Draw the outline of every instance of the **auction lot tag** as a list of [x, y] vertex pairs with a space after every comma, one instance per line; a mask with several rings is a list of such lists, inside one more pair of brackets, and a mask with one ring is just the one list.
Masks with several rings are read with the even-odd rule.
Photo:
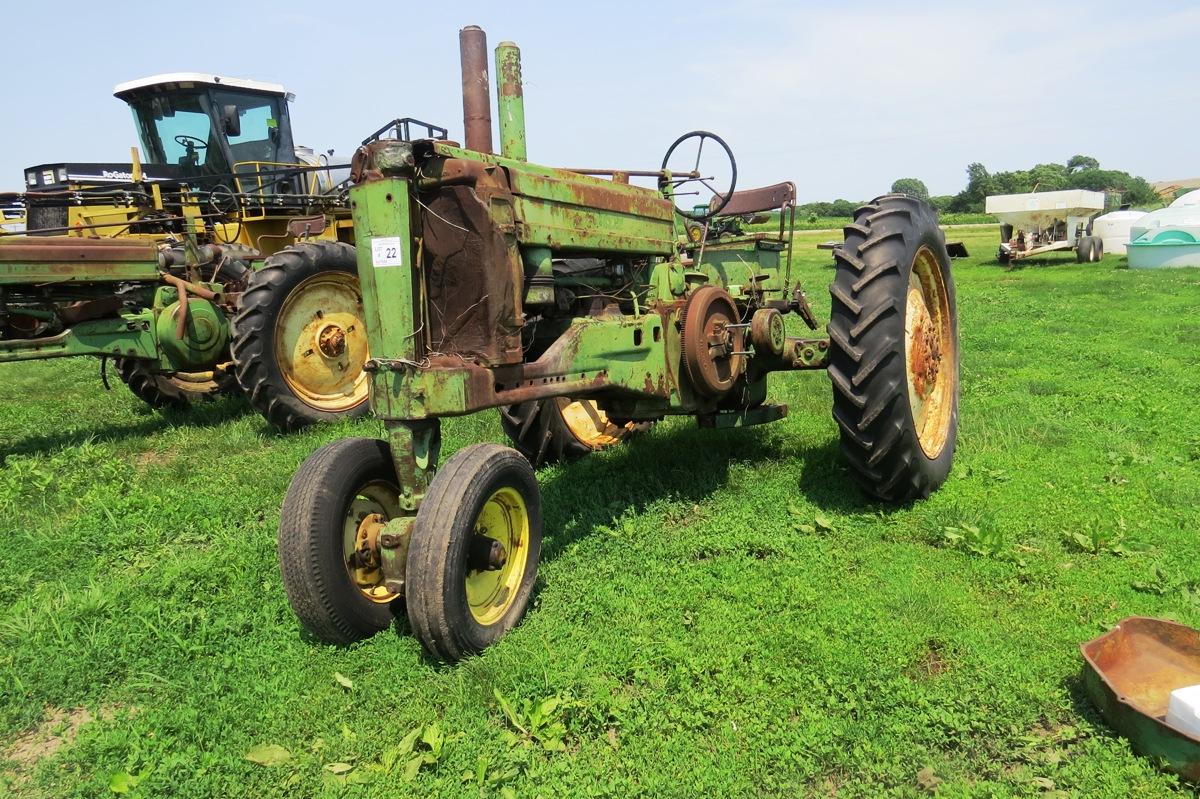
[[403, 266], [403, 262], [400, 237], [373, 237], [371, 240], [372, 258], [373, 267]]

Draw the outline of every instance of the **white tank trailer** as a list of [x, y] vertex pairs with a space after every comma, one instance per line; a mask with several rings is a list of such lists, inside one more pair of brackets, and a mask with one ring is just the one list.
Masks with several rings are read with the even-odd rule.
[[1091, 235], [1090, 223], [1105, 207], [1105, 193], [1085, 190], [1063, 190], [1042, 192], [987, 196], [984, 210], [1000, 220], [1001, 243], [997, 257], [1002, 264], [1040, 254], [1062, 250], [1074, 250], [1079, 263], [1099, 261], [1103, 254], [1103, 241]]

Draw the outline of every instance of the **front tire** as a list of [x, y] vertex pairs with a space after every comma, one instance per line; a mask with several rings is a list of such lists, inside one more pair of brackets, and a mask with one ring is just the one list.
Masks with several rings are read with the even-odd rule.
[[[530, 462], [512, 449], [493, 444], [477, 444], [458, 451], [436, 475], [418, 511], [407, 556], [405, 593], [408, 615], [413, 631], [431, 655], [450, 664], [488, 647], [519, 622], [528, 607], [537, 570], [541, 544], [540, 496]], [[501, 564], [486, 560], [499, 544]]]
[[282, 580], [290, 605], [304, 627], [320, 640], [335, 644], [348, 644], [368, 637], [390, 626], [393, 619], [392, 604], [399, 597], [383, 581], [377, 564], [359, 561], [356, 550], [365, 534], [378, 533], [379, 526], [400, 514], [399, 493], [388, 443], [377, 439], [351, 438], [335, 441], [314, 452], [294, 475], [282, 505], [277, 544]]
[[292, 245], [267, 258], [262, 269], [252, 275], [238, 305], [231, 348], [236, 366], [237, 378], [252, 405], [281, 430], [292, 431], [317, 422], [360, 417], [368, 411], [368, 376], [363, 369], [369, 353], [354, 248], [345, 243], [320, 241]]
[[925, 203], [904, 195], [885, 195], [856, 211], [854, 223], [845, 227], [845, 244], [834, 252], [838, 264], [831, 290], [829, 374], [834, 388], [833, 415], [840, 429], [841, 447], [854, 476], [867, 494], [887, 501], [903, 502], [926, 497], [944, 482], [949, 473], [956, 441], [959, 371], [956, 305], [949, 259], [934, 211]]

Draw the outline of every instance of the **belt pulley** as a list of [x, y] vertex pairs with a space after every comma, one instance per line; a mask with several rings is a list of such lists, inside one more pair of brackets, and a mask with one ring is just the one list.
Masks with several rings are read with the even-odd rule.
[[741, 326], [737, 308], [731, 296], [724, 290], [715, 286], [703, 286], [694, 291], [687, 301], [681, 315], [682, 339], [682, 355], [685, 369], [692, 385], [699, 393], [712, 397], [719, 397], [732, 389], [745, 364], [745, 327]]

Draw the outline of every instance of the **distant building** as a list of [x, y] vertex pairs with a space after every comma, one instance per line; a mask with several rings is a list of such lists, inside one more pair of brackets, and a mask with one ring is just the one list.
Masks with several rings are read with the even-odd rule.
[[1189, 179], [1182, 179], [1153, 182], [1150, 185], [1160, 196], [1168, 200], [1173, 199], [1180, 189], [1185, 189], [1189, 190], [1200, 189], [1200, 178], [1193, 178]]

